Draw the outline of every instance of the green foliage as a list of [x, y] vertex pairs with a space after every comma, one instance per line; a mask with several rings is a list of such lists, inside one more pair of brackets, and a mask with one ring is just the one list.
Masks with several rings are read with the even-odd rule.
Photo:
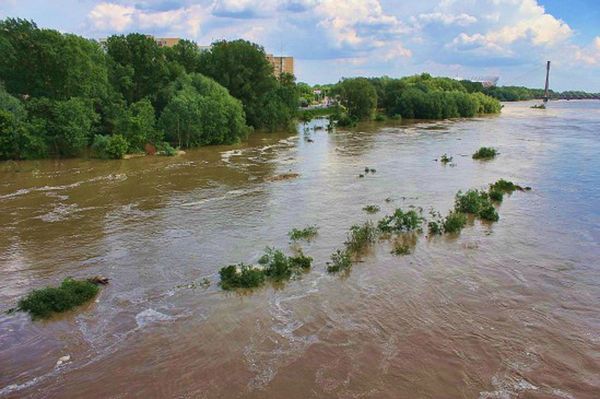
[[330, 273], [336, 273], [345, 270], [349, 269], [352, 265], [351, 257], [348, 250], [338, 250], [331, 255], [331, 262], [327, 262], [327, 271]]
[[169, 156], [173, 156], [177, 155], [177, 149], [173, 148], [169, 143], [165, 142], [157, 144], [157, 153], [158, 155]]
[[201, 145], [218, 144], [231, 144], [246, 138], [249, 130], [245, 124], [243, 110], [240, 102], [228, 94], [227, 90], [211, 79], [199, 74], [194, 74], [185, 76], [178, 80], [179, 89], [176, 94], [167, 105], [160, 118], [159, 124], [165, 131], [168, 140], [175, 143], [180, 147], [190, 148]]
[[87, 281], [79, 281], [68, 278], [63, 281], [59, 287], [50, 287], [34, 290], [25, 297], [20, 300], [18, 306], [19, 310], [29, 312], [33, 318], [46, 318], [55, 313], [65, 312], [90, 300], [95, 297], [99, 289], [95, 284]]
[[299, 268], [304, 270], [308, 270], [311, 267], [313, 259], [312, 257], [306, 256], [301, 252], [300, 253], [294, 256], [290, 256], [289, 258], [290, 266], [293, 268]]
[[156, 121], [154, 109], [149, 99], [146, 98], [131, 104], [117, 119], [115, 125], [115, 131], [123, 135], [126, 139], [130, 150], [142, 151], [146, 143], [156, 144], [162, 141], [162, 132], [156, 129]]
[[456, 194], [455, 209], [458, 212], [467, 213], [475, 215], [484, 220], [493, 221], [497, 221], [499, 217], [493, 205], [487, 192], [471, 189], [464, 193], [460, 191]]
[[502, 202], [503, 200], [503, 191], [496, 189], [490, 189], [489, 193], [488, 193], [490, 200], [497, 202]]
[[495, 222], [499, 220], [499, 216], [496, 210], [492, 204], [488, 203], [481, 209], [478, 215], [481, 219], [488, 221]]
[[293, 241], [306, 240], [310, 241], [312, 239], [318, 234], [318, 226], [308, 226], [302, 229], [293, 228], [288, 234], [289, 238]]
[[392, 249], [392, 254], [400, 256], [402, 255], [406, 255], [410, 254], [412, 250], [411, 249], [410, 245], [407, 244], [401, 241], [396, 241], [394, 244], [393, 251]]
[[347, 252], [351, 254], [357, 254], [364, 250], [365, 248], [376, 240], [377, 236], [377, 231], [372, 222], [366, 222], [361, 225], [353, 225], [350, 230], [347, 236], [345, 244]]
[[293, 84], [293, 77], [283, 75], [278, 82], [274, 76], [271, 64], [267, 61], [264, 49], [257, 45], [244, 40], [236, 40], [234, 41], [220, 41], [213, 43], [210, 51], [206, 51], [201, 54], [199, 64], [199, 71], [212, 78], [227, 89], [232, 96], [240, 100], [243, 105], [248, 124], [257, 129], [265, 129], [274, 130], [278, 128], [288, 128], [291, 121], [295, 116], [299, 98], [297, 89]]
[[362, 208], [363, 210], [364, 211], [370, 214], [372, 214], [376, 213], [380, 211], [380, 207], [376, 205], [370, 204], [371, 205], [367, 205]]
[[455, 210], [450, 212], [446, 217], [443, 222], [443, 231], [447, 233], [459, 233], [466, 224], [467, 218], [464, 213]]
[[444, 153], [441, 157], [440, 160], [441, 163], [446, 164], [452, 162], [453, 158], [454, 157], [448, 157], [448, 155]]
[[237, 265], [231, 265], [221, 268], [219, 272], [220, 276], [220, 286], [225, 290], [229, 290], [241, 288], [255, 288], [264, 284], [265, 280], [265, 274], [263, 270], [241, 263]]
[[108, 38], [106, 42], [106, 52], [108, 60], [110, 81], [115, 89], [124, 97], [128, 104], [134, 103], [147, 98], [161, 111], [168, 84], [183, 72], [183, 68], [176, 68], [169, 64], [164, 49], [158, 46], [154, 39], [143, 34], [132, 33], [125, 36], [121, 35], [115, 35]]
[[460, 191], [456, 194], [455, 203], [455, 210], [465, 213], [473, 214], [477, 215], [489, 202], [489, 198], [486, 192], [473, 189], [470, 189], [464, 193]]
[[53, 100], [46, 98], [33, 98], [27, 104], [28, 111], [31, 121], [31, 134], [42, 138], [51, 152], [56, 155], [67, 157], [77, 156], [86, 148], [92, 137], [92, 128], [98, 117], [89, 101], [78, 97], [73, 97], [68, 100]]
[[424, 221], [424, 219], [420, 213], [413, 209], [406, 212], [399, 208], [392, 214], [385, 217], [378, 222], [378, 229], [384, 233], [398, 233], [415, 231], [419, 229]]
[[117, 134], [112, 136], [96, 135], [92, 144], [92, 148], [95, 157], [103, 159], [122, 159], [127, 152], [128, 146], [127, 140], [121, 135]]
[[375, 111], [377, 104], [377, 94], [372, 84], [365, 78], [354, 78], [342, 80], [338, 83], [335, 90], [339, 95], [341, 103], [346, 107], [349, 117], [359, 120], [370, 119]]
[[473, 154], [472, 158], [478, 160], [487, 160], [495, 158], [497, 154], [497, 152], [494, 148], [490, 147], [481, 147], [480, 149]]
[[511, 193], [514, 191], [523, 189], [520, 186], [516, 185], [511, 181], [508, 181], [504, 179], [501, 179], [490, 185], [490, 192], [493, 191], [497, 191], [507, 193]]
[[105, 55], [97, 43], [81, 37], [48, 29], [39, 29], [35, 23], [20, 19], [8, 18], [0, 21], [0, 79], [4, 82], [9, 93], [16, 95], [26, 95], [36, 97], [46, 97], [58, 100], [67, 100], [73, 97], [83, 97], [92, 99], [103, 98], [108, 90], [108, 75]]
[[379, 122], [383, 122], [387, 120], [387, 118], [384, 114], [378, 113], [377, 113], [374, 118], [374, 120]]

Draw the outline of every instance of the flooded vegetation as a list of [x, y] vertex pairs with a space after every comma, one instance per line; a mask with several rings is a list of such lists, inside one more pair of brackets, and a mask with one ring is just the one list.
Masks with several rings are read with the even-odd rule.
[[[600, 304], [598, 206], [600, 202], [599, 132], [600, 107], [596, 102], [552, 102], [544, 113], [529, 109], [530, 103], [507, 104], [501, 115], [474, 119], [412, 123], [408, 121], [366, 122], [348, 130], [339, 127], [327, 133], [328, 119], [318, 119], [299, 126], [299, 133], [253, 133], [247, 143], [190, 150], [179, 157], [149, 157], [112, 161], [84, 159], [0, 163], [0, 365], [0, 397], [110, 397], [132, 392], [145, 397], [344, 397], [594, 398], [599, 389], [597, 308]], [[33, 319], [27, 312], [5, 313], [35, 290], [59, 286], [69, 276], [99, 291], [68, 312], [48, 312], [49, 317]], [[476, 162], [470, 155], [484, 144], [503, 154], [492, 162]], [[108, 276], [112, 283], [100, 289], [85, 282], [90, 275]], [[451, 154], [455, 169], [432, 162], [442, 154]]]

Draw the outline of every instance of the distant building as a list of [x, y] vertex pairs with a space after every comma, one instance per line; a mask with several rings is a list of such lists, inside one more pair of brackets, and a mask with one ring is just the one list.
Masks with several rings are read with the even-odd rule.
[[160, 48], [161, 47], [172, 47], [176, 45], [182, 39], [178, 38], [161, 38], [150, 36], [149, 37], [153, 38]]
[[267, 60], [272, 64], [274, 71], [274, 75], [278, 78], [284, 73], [294, 74], [294, 58], [289, 56], [275, 56], [271, 54], [267, 54]]

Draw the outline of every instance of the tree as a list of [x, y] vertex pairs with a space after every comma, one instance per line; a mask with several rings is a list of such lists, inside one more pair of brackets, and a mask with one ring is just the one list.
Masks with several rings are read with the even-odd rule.
[[46, 98], [31, 99], [28, 104], [28, 109], [32, 122], [32, 134], [42, 138], [52, 153], [58, 156], [72, 157], [80, 154], [87, 146], [91, 140], [93, 124], [97, 121], [98, 116], [94, 111], [90, 100], [74, 97], [68, 100], [53, 100]]
[[144, 99], [130, 105], [117, 119], [115, 125], [115, 131], [123, 136], [127, 141], [129, 150], [143, 150], [146, 143], [156, 144], [162, 141], [162, 132], [156, 129], [156, 121], [154, 108], [148, 99]]
[[230, 144], [245, 138], [248, 132], [245, 122], [242, 104], [230, 95], [227, 90], [211, 79], [199, 74], [192, 74], [181, 77], [177, 83], [179, 90], [166, 106], [160, 118], [159, 123], [166, 133], [167, 139], [181, 147], [189, 148], [202, 145], [217, 144]]
[[229, 90], [230, 94], [242, 102], [248, 123], [255, 128], [264, 128], [268, 123], [268, 118], [264, 111], [264, 105], [268, 102], [267, 98], [273, 89], [277, 88], [278, 83], [273, 74], [273, 70], [262, 47], [244, 40], [237, 40], [233, 41], [220, 41], [213, 44], [211, 50], [202, 53], [200, 57], [200, 73], [210, 77]]
[[186, 73], [191, 73], [198, 72], [200, 61], [200, 50], [195, 42], [187, 40], [180, 40], [177, 44], [170, 48], [165, 48], [166, 54], [169, 61], [175, 62], [182, 66]]
[[105, 97], [108, 87], [108, 79], [105, 55], [97, 43], [74, 35], [64, 34], [54, 30], [40, 29], [32, 22], [20, 19], [9, 18], [0, 22], [0, 80], [4, 80], [7, 90], [12, 94], [65, 100], [75, 96], [94, 98]]
[[122, 94], [129, 105], [148, 97], [156, 107], [162, 92], [170, 82], [177, 76], [172, 76], [182, 70], [170, 65], [165, 55], [165, 51], [153, 39], [142, 34], [133, 33], [126, 36], [118, 35], [109, 37], [106, 43], [107, 54], [109, 58], [110, 81], [118, 92]]
[[377, 94], [374, 87], [371, 84], [366, 78], [353, 78], [351, 79], [345, 79], [338, 83], [338, 87], [337, 90], [339, 94], [341, 103], [347, 108], [349, 116], [360, 119], [358, 120], [371, 118], [377, 106]]

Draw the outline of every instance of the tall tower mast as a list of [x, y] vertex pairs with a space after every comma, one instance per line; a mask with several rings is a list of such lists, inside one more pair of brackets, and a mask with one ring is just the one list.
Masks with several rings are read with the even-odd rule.
[[550, 66], [551, 62], [547, 60], [546, 71], [545, 89], [544, 94], [544, 100], [543, 98], [544, 103], [548, 102], [549, 98], [549, 78]]

